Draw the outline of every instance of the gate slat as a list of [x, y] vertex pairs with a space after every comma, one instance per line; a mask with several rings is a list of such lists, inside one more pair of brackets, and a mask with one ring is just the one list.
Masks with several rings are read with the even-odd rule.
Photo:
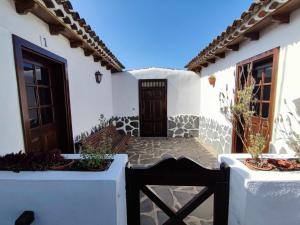
[[[182, 220], [214, 193], [214, 225], [228, 225], [229, 184], [230, 168], [223, 164], [221, 164], [220, 169], [207, 169], [190, 159], [186, 158], [181, 158], [177, 159], [173, 158], [166, 158], [152, 166], [140, 167], [126, 167], [126, 180], [127, 202], [128, 225], [140, 225], [140, 190], [144, 192], [152, 201], [171, 218], [163, 224], [168, 225], [174, 224], [183, 225], [186, 223]], [[145, 185], [188, 186], [206, 186], [196, 196], [180, 209], [176, 212], [166, 205], [157, 194]]]

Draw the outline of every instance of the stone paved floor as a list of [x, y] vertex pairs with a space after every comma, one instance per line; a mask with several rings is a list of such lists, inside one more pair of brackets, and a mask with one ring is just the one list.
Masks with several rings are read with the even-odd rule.
[[[152, 164], [160, 160], [165, 156], [170, 156], [178, 157], [183, 156], [188, 157], [196, 161], [205, 167], [210, 168], [217, 168], [217, 159], [199, 143], [196, 139], [190, 138], [133, 138], [129, 146], [128, 152], [130, 163], [134, 165], [143, 165]], [[164, 201], [167, 205], [176, 211], [182, 207], [186, 203], [196, 194], [202, 189], [200, 187], [150, 186]], [[141, 194], [141, 225], [162, 225], [168, 218], [158, 207], [148, 199], [145, 195]], [[188, 216], [184, 221], [189, 225], [208, 225], [212, 224], [213, 208], [213, 196], [208, 199]]]

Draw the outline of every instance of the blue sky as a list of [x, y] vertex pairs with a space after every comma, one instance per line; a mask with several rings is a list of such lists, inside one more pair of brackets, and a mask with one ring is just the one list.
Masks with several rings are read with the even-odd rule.
[[243, 11], [247, 10], [253, 0], [71, 0], [74, 9], [81, 14], [105, 43], [124, 65], [128, 69], [132, 69], [152, 67], [176, 68], [181, 69], [203, 48], [207, 46], [213, 39], [227, 28], [233, 21], [240, 16]]

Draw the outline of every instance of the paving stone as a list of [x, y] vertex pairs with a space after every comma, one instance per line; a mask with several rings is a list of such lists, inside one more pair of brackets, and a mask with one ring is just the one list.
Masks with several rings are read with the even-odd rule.
[[168, 220], [169, 218], [164, 212], [160, 211], [157, 212], [158, 224], [162, 224]]
[[154, 208], [153, 205], [152, 201], [148, 198], [144, 198], [146, 199], [143, 201], [141, 201], [141, 204], [140, 209], [142, 213], [146, 213], [152, 211], [153, 211]]
[[145, 215], [142, 214], [141, 217], [141, 225], [156, 225], [155, 221], [151, 216]]

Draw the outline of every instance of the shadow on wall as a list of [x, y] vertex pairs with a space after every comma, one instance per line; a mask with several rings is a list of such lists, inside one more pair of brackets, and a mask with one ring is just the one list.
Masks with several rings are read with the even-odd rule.
[[219, 123], [215, 120], [201, 116], [200, 115], [199, 124], [199, 136], [202, 141], [206, 144], [212, 147], [216, 152], [220, 154], [223, 153], [229, 153], [231, 152], [232, 130], [229, 126], [223, 125]]

